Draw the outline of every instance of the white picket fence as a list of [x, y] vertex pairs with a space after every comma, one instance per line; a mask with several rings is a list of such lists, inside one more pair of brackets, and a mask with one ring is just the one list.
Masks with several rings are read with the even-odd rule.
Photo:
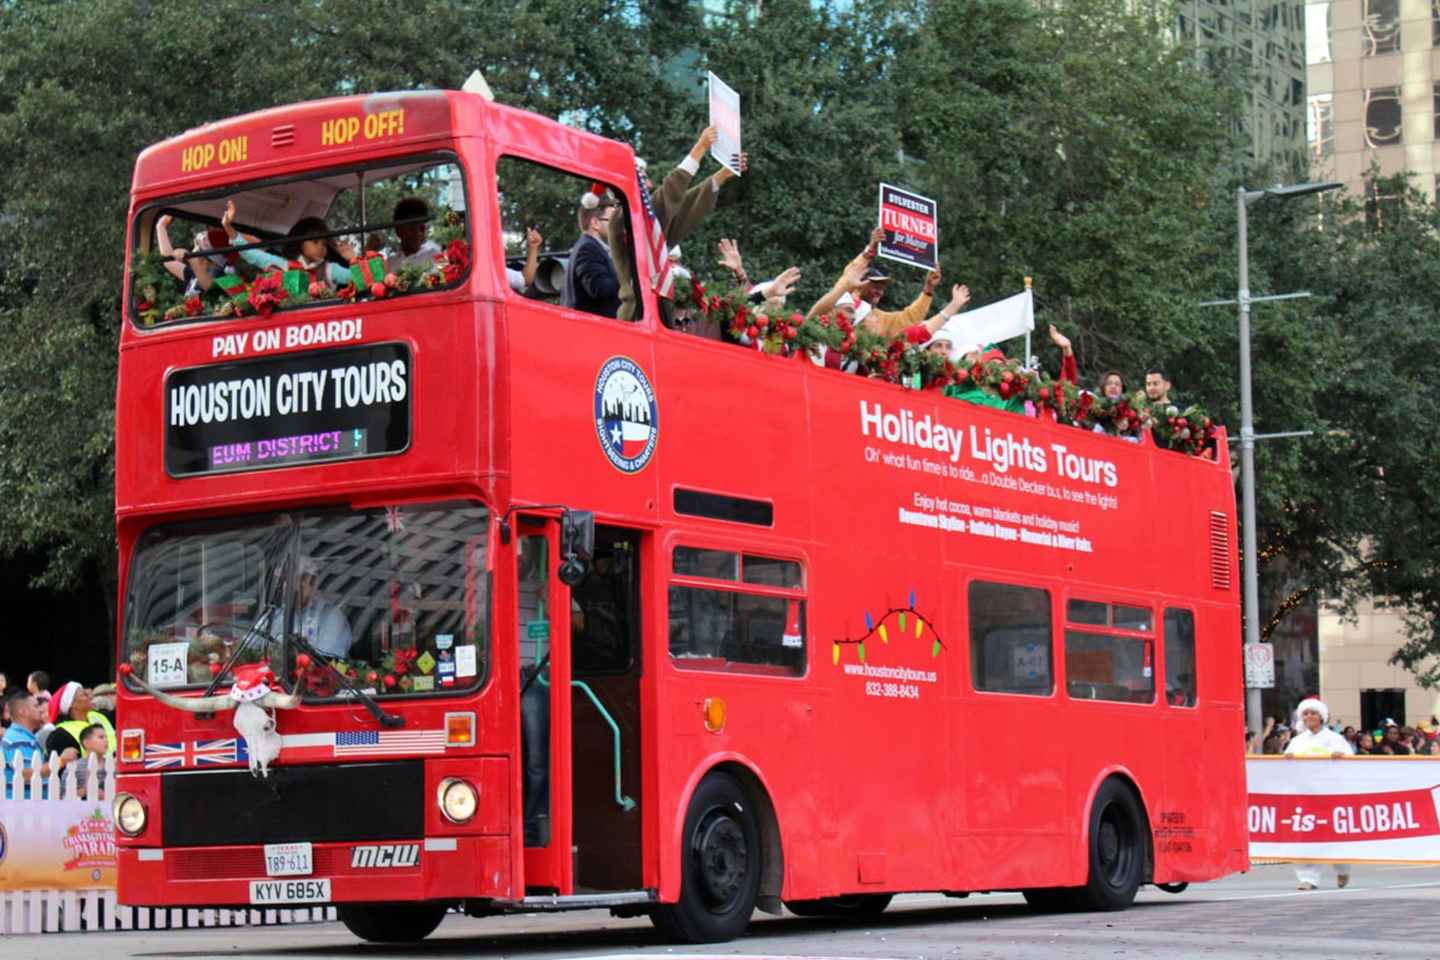
[[[111, 930], [165, 930], [323, 922], [337, 919], [334, 907], [295, 909], [174, 909], [119, 906], [114, 889], [72, 890], [0, 890], [0, 935], [54, 933]], [[78, 797], [82, 788], [86, 799], [100, 805], [108, 818], [115, 780], [114, 758], [106, 758], [103, 762], [71, 763], [62, 770], [55, 754], [51, 754], [47, 776], [15, 759], [13, 786], [8, 800], [0, 810], [17, 813], [23, 826], [28, 806]], [[0, 826], [4, 828], [12, 845], [16, 830], [0, 815]], [[7, 796], [0, 785], [0, 798]]]

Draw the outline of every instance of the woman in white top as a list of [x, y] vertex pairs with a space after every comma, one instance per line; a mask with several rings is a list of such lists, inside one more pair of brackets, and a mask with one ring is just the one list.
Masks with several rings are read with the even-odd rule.
[[[1296, 731], [1285, 750], [1286, 757], [1298, 756], [1339, 758], [1353, 755], [1353, 750], [1344, 737], [1325, 726], [1328, 719], [1328, 710], [1325, 704], [1317, 698], [1307, 698], [1297, 706]], [[1299, 889], [1305, 891], [1316, 890], [1321, 879], [1322, 867], [1318, 864], [1297, 864], [1296, 871]], [[1348, 885], [1350, 878], [1349, 864], [1338, 863], [1332, 865], [1336, 875], [1337, 886], [1342, 888]]]

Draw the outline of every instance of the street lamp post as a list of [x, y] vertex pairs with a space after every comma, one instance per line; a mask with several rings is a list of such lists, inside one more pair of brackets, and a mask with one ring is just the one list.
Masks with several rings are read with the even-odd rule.
[[[1250, 304], [1258, 302], [1305, 297], [1309, 293], [1299, 293], [1252, 297], [1249, 288], [1248, 239], [1248, 205], [1265, 197], [1285, 198], [1341, 188], [1343, 183], [1327, 181], [1274, 187], [1260, 190], [1237, 189], [1238, 249], [1238, 287], [1236, 301], [1239, 308], [1239, 365], [1241, 421], [1242, 548], [1243, 553], [1245, 641], [1247, 645], [1260, 643], [1254, 462], [1254, 445], [1256, 438], [1253, 419], [1250, 334]], [[1248, 730], [1263, 730], [1261, 688], [1249, 686], [1246, 693], [1246, 719]]]

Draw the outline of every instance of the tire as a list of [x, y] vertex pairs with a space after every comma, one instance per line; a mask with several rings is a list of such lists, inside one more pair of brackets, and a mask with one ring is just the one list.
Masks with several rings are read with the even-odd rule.
[[1133, 903], [1145, 870], [1147, 839], [1145, 822], [1134, 794], [1122, 781], [1112, 778], [1103, 783], [1097, 793], [1090, 816], [1088, 881], [1085, 886], [1076, 890], [1080, 905], [1086, 909], [1101, 911], [1122, 910]]
[[415, 904], [363, 905], [337, 905], [337, 914], [342, 923], [356, 936], [369, 942], [380, 943], [414, 943], [423, 940], [439, 926], [447, 910], [444, 904], [420, 903]]
[[677, 903], [658, 905], [651, 913], [652, 923], [670, 940], [687, 943], [711, 943], [731, 940], [743, 933], [752, 918], [763, 868], [758, 822], [745, 791], [732, 776], [714, 772], [701, 781], [688, 807], [683, 834], [681, 892]]
[[1175, 883], [1161, 883], [1154, 885], [1159, 889], [1167, 893], [1178, 895], [1186, 890], [1189, 886], [1189, 882], [1177, 882]]
[[850, 895], [809, 900], [787, 901], [785, 905], [793, 914], [803, 917], [854, 918], [856, 919], [871, 918], [883, 913], [892, 900], [892, 894], [854, 894]]

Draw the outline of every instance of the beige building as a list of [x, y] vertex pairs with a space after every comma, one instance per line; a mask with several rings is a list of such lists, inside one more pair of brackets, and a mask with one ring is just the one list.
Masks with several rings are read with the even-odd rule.
[[1413, 184], [1434, 198], [1436, 175], [1440, 170], [1440, 85], [1440, 6], [1429, 0], [1323, 0], [1305, 5], [1307, 77], [1307, 133], [1314, 177], [1340, 180], [1357, 197], [1368, 192], [1367, 176], [1373, 163], [1382, 175], [1413, 172]]
[[1440, 691], [1422, 689], [1408, 670], [1388, 662], [1393, 653], [1404, 644], [1402, 616], [1396, 609], [1367, 602], [1359, 608], [1356, 622], [1345, 622], [1336, 614], [1322, 608], [1318, 617], [1320, 694], [1331, 712], [1342, 724], [1376, 726], [1389, 717], [1402, 724], [1414, 725], [1440, 714]]

